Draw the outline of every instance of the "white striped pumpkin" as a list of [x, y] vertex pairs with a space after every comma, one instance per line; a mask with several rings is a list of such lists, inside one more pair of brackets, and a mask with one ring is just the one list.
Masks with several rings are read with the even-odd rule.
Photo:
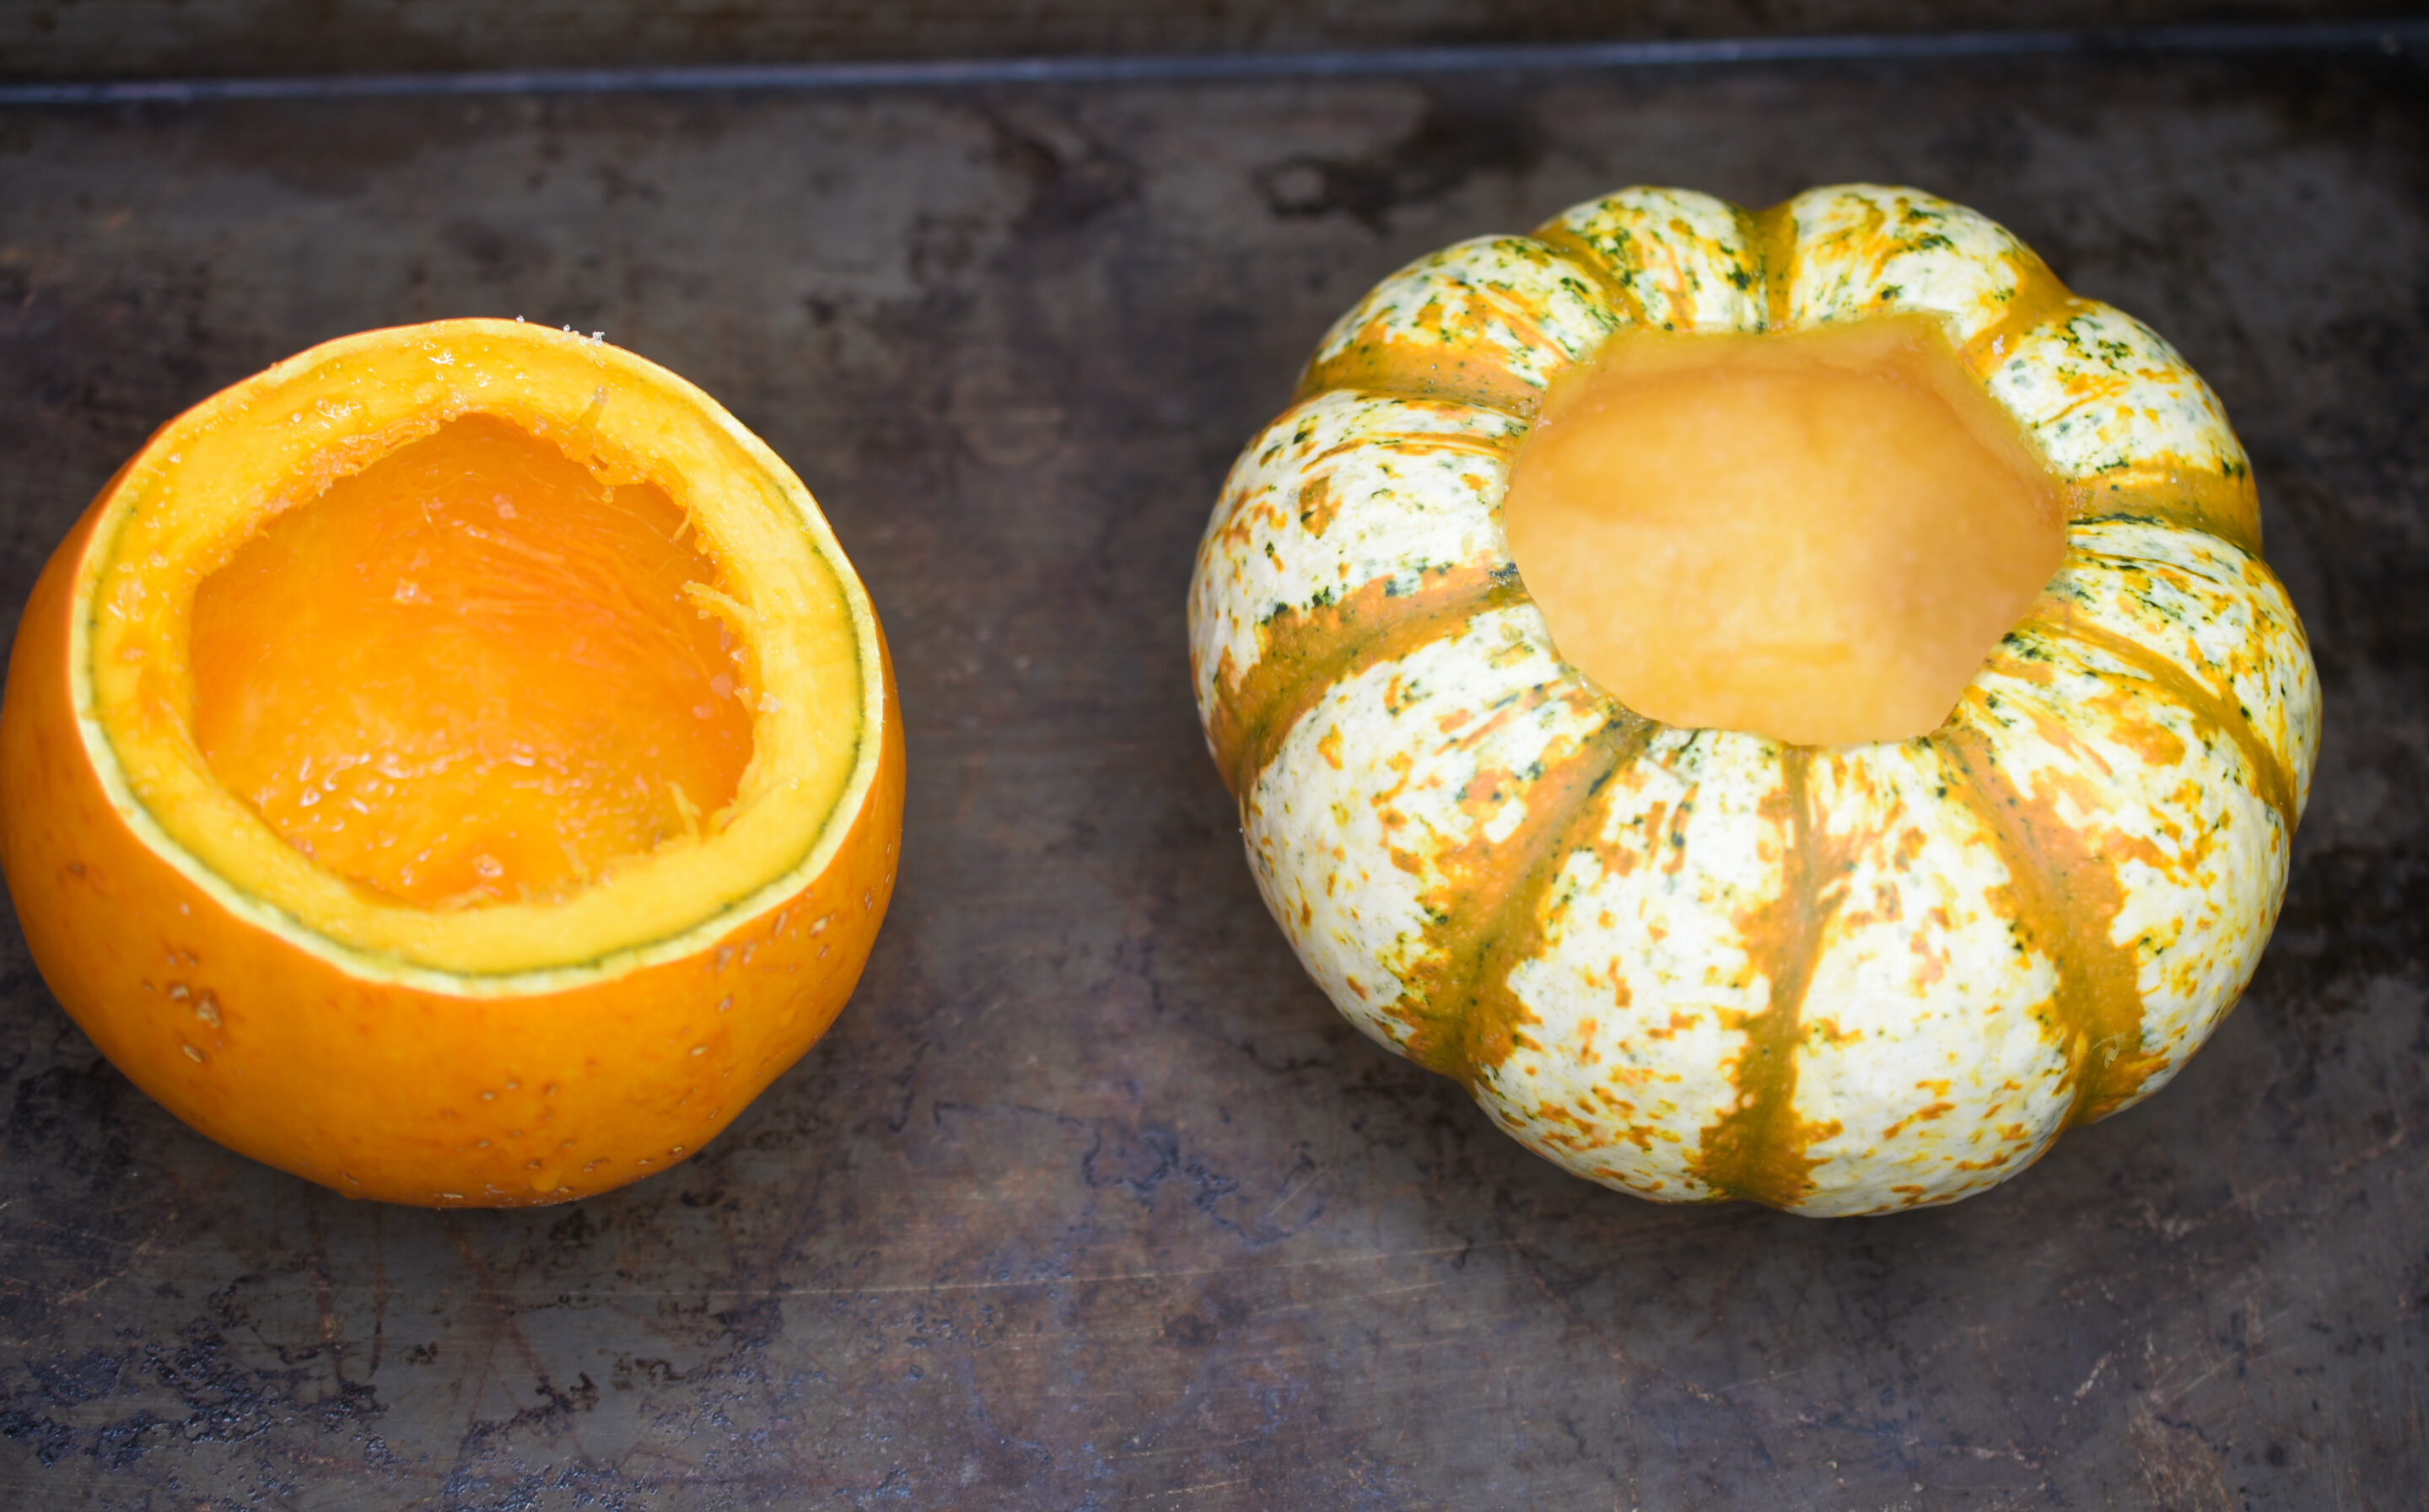
[[[1879, 1212], [1959, 1199], [2022, 1171], [2067, 1126], [2125, 1109], [2170, 1080], [2240, 994], [2275, 919], [2319, 740], [2319, 683], [2295, 611], [2259, 554], [2258, 509], [2245, 456], [2209, 389], [2158, 336], [2113, 307], [2074, 298], [2016, 238], [1977, 213], [1908, 189], [1822, 188], [1759, 214], [1694, 192], [1633, 188], [1573, 208], [1528, 237], [1477, 238], [1421, 259], [1387, 278], [1327, 334], [1292, 406], [1251, 442], [1230, 475], [1198, 553], [1188, 606], [1196, 698], [1215, 761], [1238, 799], [1257, 884], [1308, 971], [1351, 1021], [1383, 1044], [1465, 1083], [1494, 1120], [1531, 1149], [1590, 1179], [1663, 1201], [1748, 1199], [1813, 1215]], [[1771, 331], [1905, 310], [1939, 315], [1968, 369], [2036, 439], [2072, 495], [2065, 563], [1933, 735], [1826, 749], [1644, 720], [1562, 660], [1512, 561], [1499, 513], [1511, 459], [1547, 383], [1620, 328]]]

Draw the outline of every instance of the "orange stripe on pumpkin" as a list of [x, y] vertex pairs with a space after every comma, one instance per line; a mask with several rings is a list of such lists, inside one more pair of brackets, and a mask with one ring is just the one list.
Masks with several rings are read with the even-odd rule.
[[1791, 325], [1793, 275], [1798, 235], [1791, 200], [1754, 213], [1738, 212], [1746, 227], [1746, 242], [1755, 253], [1764, 288], [1764, 330], [1785, 330]]
[[1284, 608], [1259, 628], [1260, 659], [1243, 675], [1227, 648], [1216, 670], [1217, 696], [1207, 728], [1218, 767], [1235, 797], [1246, 793], [1297, 724], [1337, 682], [1463, 630], [1476, 616], [1526, 601], [1514, 571], [1497, 573], [1479, 563], [1447, 570], [1409, 592], [1394, 593], [1396, 579], [1378, 579], [1330, 603], [1309, 609]]
[[2297, 819], [2292, 775], [2255, 730], [2239, 703], [2213, 691], [2163, 655], [2113, 632], [2074, 622], [2050, 626], [2050, 633], [2099, 649], [2122, 661], [2157, 685], [2203, 720], [2234, 740], [2252, 770], [2259, 797], [2275, 811], [2290, 837]]
[[[1479, 771], [1461, 801], [1476, 821], [1467, 843], [1434, 859], [1447, 883], [1425, 902], [1432, 918], [1421, 964], [1402, 976], [1409, 992], [1392, 1011], [1413, 1027], [1405, 1051], [1416, 1063], [1473, 1086], [1478, 1071], [1504, 1062], [1534, 1016], [1508, 984], [1514, 969], [1541, 953], [1545, 920], [1543, 902], [1571, 855], [1589, 846], [1603, 815], [1594, 802], [1618, 772], [1641, 754], [1657, 726], [1612, 704], [1611, 717], [1560, 760], [1547, 762], [1531, 778], [1502, 771]], [[1486, 836], [1484, 822], [1523, 783], [1527, 816], [1497, 843]], [[1560, 696], [1560, 684], [1546, 684], [1547, 696]]]
[[[2110, 935], [2126, 898], [2116, 874], [2117, 856], [2094, 846], [2058, 813], [2059, 793], [2054, 787], [2027, 799], [2001, 766], [1990, 738], [1958, 717], [1929, 739], [1942, 751], [1952, 778], [1950, 793], [1979, 815], [2008, 874], [2002, 912], [2024, 945], [2048, 955], [2058, 976], [2053, 1009], [2073, 1036], [2069, 1056], [2074, 1096], [2068, 1125], [2093, 1122], [2135, 1098], [2144, 1081], [2165, 1064], [2165, 1055], [2142, 1050], [2143, 1011], [2136, 946], [2116, 945]], [[2073, 796], [2095, 811], [2109, 807], [2103, 795], [2078, 791]]]
[[2000, 319], [1976, 333], [1958, 353], [1966, 367], [1985, 383], [2003, 365], [2021, 337], [2063, 313], [2084, 304], [2036, 255], [2026, 251], [2021, 253], [2024, 271]]
[[1745, 912], [1737, 921], [1746, 952], [1768, 983], [1767, 1004], [1759, 1013], [1725, 1015], [1727, 1026], [1747, 1035], [1729, 1075], [1740, 1093], [1734, 1107], [1703, 1131], [1694, 1175], [1721, 1199], [1746, 1199], [1776, 1208], [1794, 1208], [1815, 1191], [1810, 1173], [1820, 1162], [1805, 1153], [1811, 1143], [1839, 1131], [1837, 1124], [1810, 1124], [1797, 1118], [1793, 1109], [1804, 1004], [1830, 920], [1843, 901], [1848, 847], [1834, 842], [1815, 821], [1809, 789], [1810, 749], [1791, 746], [1782, 751], [1783, 784], [1762, 801], [1765, 816], [1786, 829], [1791, 839], [1781, 858], [1785, 882], [1775, 900]]
[[1548, 246], [1564, 258], [1584, 270], [1595, 281], [1596, 288], [1611, 307], [1628, 325], [1644, 325], [1646, 318], [1643, 304], [1620, 277], [1599, 250], [1582, 237], [1555, 220], [1534, 229], [1529, 236]]
[[2261, 526], [2256, 489], [2248, 467], [2225, 472], [2201, 468], [2171, 466], [2162, 459], [2149, 464], [2067, 482], [2070, 522], [2086, 523], [2123, 519], [2140, 519], [2213, 535], [2256, 557], [2260, 554]]

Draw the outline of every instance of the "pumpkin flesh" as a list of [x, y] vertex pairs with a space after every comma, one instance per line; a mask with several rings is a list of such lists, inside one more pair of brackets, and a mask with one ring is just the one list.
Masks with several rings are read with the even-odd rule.
[[1564, 658], [1638, 712], [1674, 726], [1747, 731], [1810, 747], [1914, 738], [1939, 727], [1995, 641], [2022, 616], [2063, 556], [2064, 493], [2008, 416], [1967, 374], [1935, 322], [1907, 317], [1836, 324], [1786, 336], [1621, 334], [1551, 387], [1513, 466], [1503, 510], [1512, 558]]
[[409, 444], [268, 523], [196, 591], [191, 634], [196, 740], [213, 773], [296, 848], [332, 871], [389, 896], [424, 907], [458, 907], [581, 886], [621, 858], [698, 836], [734, 795], [751, 753], [750, 687], [735, 681], [742, 647], [716, 613], [718, 567], [686, 540], [687, 519], [654, 484], [606, 485], [551, 446], [499, 419], [472, 415]]

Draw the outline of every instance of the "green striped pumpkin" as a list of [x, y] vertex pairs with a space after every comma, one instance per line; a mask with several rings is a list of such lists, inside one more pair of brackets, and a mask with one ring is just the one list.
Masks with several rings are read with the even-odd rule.
[[[2156, 334], [2112, 307], [2076, 298], [2011, 234], [1975, 212], [1910, 189], [1855, 185], [1818, 189], [1758, 214], [1692, 191], [1634, 188], [1574, 207], [1529, 236], [1477, 238], [1420, 259], [1387, 278], [1326, 335], [1293, 405], [1248, 444], [1227, 482], [1198, 556], [1188, 606], [1196, 698], [1214, 760], [1238, 800], [1256, 882], [1305, 967], [1352, 1023], [1385, 1045], [1465, 1084], [1495, 1121], [1531, 1149], [1590, 1179], [1662, 1201], [1751, 1200], [1809, 1214], [1873, 1213], [1956, 1200], [2022, 1171], [2066, 1127], [2125, 1109], [2169, 1081], [2241, 994], [2274, 922], [2319, 740], [2319, 683], [2294, 608], [2260, 555], [2258, 508], [2247, 461], [2212, 392]], [[1938, 315], [1969, 370], [2035, 438], [2072, 496], [2065, 563], [1934, 734], [1907, 742], [1816, 748], [1645, 720], [1562, 660], [1512, 561], [1498, 512], [1511, 461], [1547, 383], [1628, 326], [1694, 332], [1783, 330], [1903, 310]]]

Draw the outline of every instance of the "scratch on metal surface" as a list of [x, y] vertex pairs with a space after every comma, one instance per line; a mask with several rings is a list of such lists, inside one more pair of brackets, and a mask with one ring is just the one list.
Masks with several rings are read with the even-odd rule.
[[[2155, 1400], [2169, 1407], [2180, 1406], [2193, 1390], [2228, 1367], [2248, 1358], [2255, 1352], [2249, 1341], [2225, 1349], [2219, 1358], [2179, 1386], [2156, 1388]], [[2270, 1315], [2253, 1328], [2252, 1337], [2256, 1339], [2265, 1325], [2292, 1315], [2295, 1309], [2289, 1307]], [[2167, 1371], [2172, 1373], [2176, 1365], [2172, 1361]]]
[[1248, 1477], [1237, 1477], [1225, 1480], [1207, 1482], [1172, 1489], [1159, 1494], [1164, 1499], [1175, 1499], [1230, 1487], [1244, 1485], [1248, 1482]]

